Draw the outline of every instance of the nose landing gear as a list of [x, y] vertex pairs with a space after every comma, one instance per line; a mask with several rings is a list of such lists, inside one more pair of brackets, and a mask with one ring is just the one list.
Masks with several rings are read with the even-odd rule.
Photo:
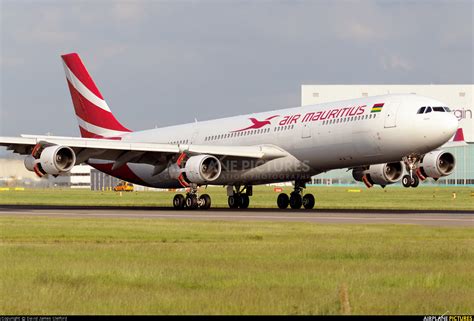
[[409, 174], [402, 177], [402, 185], [407, 188], [411, 187], [416, 188], [419, 184], [420, 180], [419, 178], [415, 173], [419, 163], [420, 159], [419, 155], [408, 155], [410, 156], [403, 157], [403, 161]]
[[404, 175], [402, 179], [402, 185], [407, 188], [411, 187], [416, 188], [419, 184], [420, 181], [419, 180], [418, 176], [414, 175], [412, 176], [408, 175]]
[[281, 209], [285, 209], [289, 206], [293, 209], [299, 209], [303, 206], [306, 209], [312, 209], [315, 204], [315, 199], [312, 194], [308, 194], [302, 195], [303, 190], [306, 186], [305, 182], [296, 181], [295, 184], [294, 191], [290, 193], [290, 196], [284, 193], [279, 194], [277, 201], [277, 206]]

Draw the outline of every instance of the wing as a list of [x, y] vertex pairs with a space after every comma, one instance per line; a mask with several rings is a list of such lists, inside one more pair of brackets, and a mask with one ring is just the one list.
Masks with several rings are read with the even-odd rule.
[[0, 146], [6, 146], [8, 150], [24, 155], [30, 155], [37, 144], [44, 147], [57, 145], [70, 147], [76, 153], [76, 165], [83, 163], [90, 159], [112, 160], [115, 161], [114, 167], [117, 168], [126, 163], [142, 163], [156, 166], [159, 164], [163, 165], [182, 154], [192, 155], [207, 154], [219, 157], [231, 157], [243, 159], [256, 159], [269, 160], [290, 155], [280, 148], [272, 145], [234, 146], [192, 145], [185, 145], [131, 142], [125, 141], [88, 138], [22, 135], [22, 137], [0, 137]]

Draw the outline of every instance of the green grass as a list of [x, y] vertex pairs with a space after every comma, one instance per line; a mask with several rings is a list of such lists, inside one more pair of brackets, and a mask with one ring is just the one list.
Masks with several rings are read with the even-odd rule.
[[[305, 192], [313, 193], [316, 198], [316, 208], [322, 209], [329, 208], [340, 209], [344, 208], [355, 209], [396, 209], [427, 210], [431, 209], [456, 210], [474, 210], [474, 188], [464, 187], [420, 187], [416, 189], [407, 189], [399, 187], [376, 188], [368, 189], [361, 187], [309, 187]], [[61, 190], [51, 189], [43, 190], [7, 191], [0, 191], [0, 204], [86, 205], [101, 206], [113, 205], [130, 206], [171, 206], [175, 192], [132, 192], [120, 194], [112, 191], [97, 192], [86, 190], [79, 190], [65, 189]], [[279, 193], [273, 192], [273, 187], [260, 186], [254, 188], [254, 194], [251, 198], [250, 207], [276, 208], [276, 198]], [[227, 207], [227, 198], [225, 189], [221, 187], [210, 187], [206, 189], [201, 189], [201, 193], [209, 193], [212, 198], [212, 207]], [[293, 189], [289, 187], [285, 187], [284, 192], [289, 193]], [[347, 192], [354, 189], [360, 189], [360, 193]], [[454, 191], [456, 195], [456, 200], [452, 196]]]
[[136, 219], [86, 219], [2, 216], [0, 223], [0, 314], [340, 314], [343, 310], [355, 314], [444, 314], [469, 314], [474, 312], [474, 276], [472, 269], [474, 262], [474, 240], [471, 228], [441, 228], [404, 225], [330, 225], [270, 222], [218, 222]]

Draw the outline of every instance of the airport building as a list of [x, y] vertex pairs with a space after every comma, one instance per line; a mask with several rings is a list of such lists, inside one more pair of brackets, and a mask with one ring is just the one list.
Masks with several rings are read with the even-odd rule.
[[[474, 122], [473, 118], [474, 104], [474, 84], [457, 84], [455, 85], [302, 85], [301, 90], [301, 105], [303, 106], [334, 101], [387, 94], [405, 93], [411, 93], [429, 97], [442, 101], [451, 109], [459, 120], [460, 127], [463, 128], [465, 141], [469, 144], [465, 147], [448, 148], [456, 158], [456, 168], [454, 173], [445, 178], [439, 179], [438, 184], [461, 185], [474, 185]], [[336, 170], [321, 174], [313, 178], [313, 184], [350, 184], [354, 183], [351, 172], [346, 170]]]

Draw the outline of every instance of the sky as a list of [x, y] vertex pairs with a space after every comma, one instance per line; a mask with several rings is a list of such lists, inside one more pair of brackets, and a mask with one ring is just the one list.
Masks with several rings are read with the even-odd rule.
[[449, 84], [472, 83], [474, 76], [473, 25], [474, 1], [412, 1], [242, 1], [44, 1], [0, 0], [0, 136], [16, 136], [23, 133], [77, 136], [79, 132], [59, 55], [71, 52], [78, 52], [114, 114], [126, 127], [137, 130], [289, 107], [300, 106], [301, 84]]

